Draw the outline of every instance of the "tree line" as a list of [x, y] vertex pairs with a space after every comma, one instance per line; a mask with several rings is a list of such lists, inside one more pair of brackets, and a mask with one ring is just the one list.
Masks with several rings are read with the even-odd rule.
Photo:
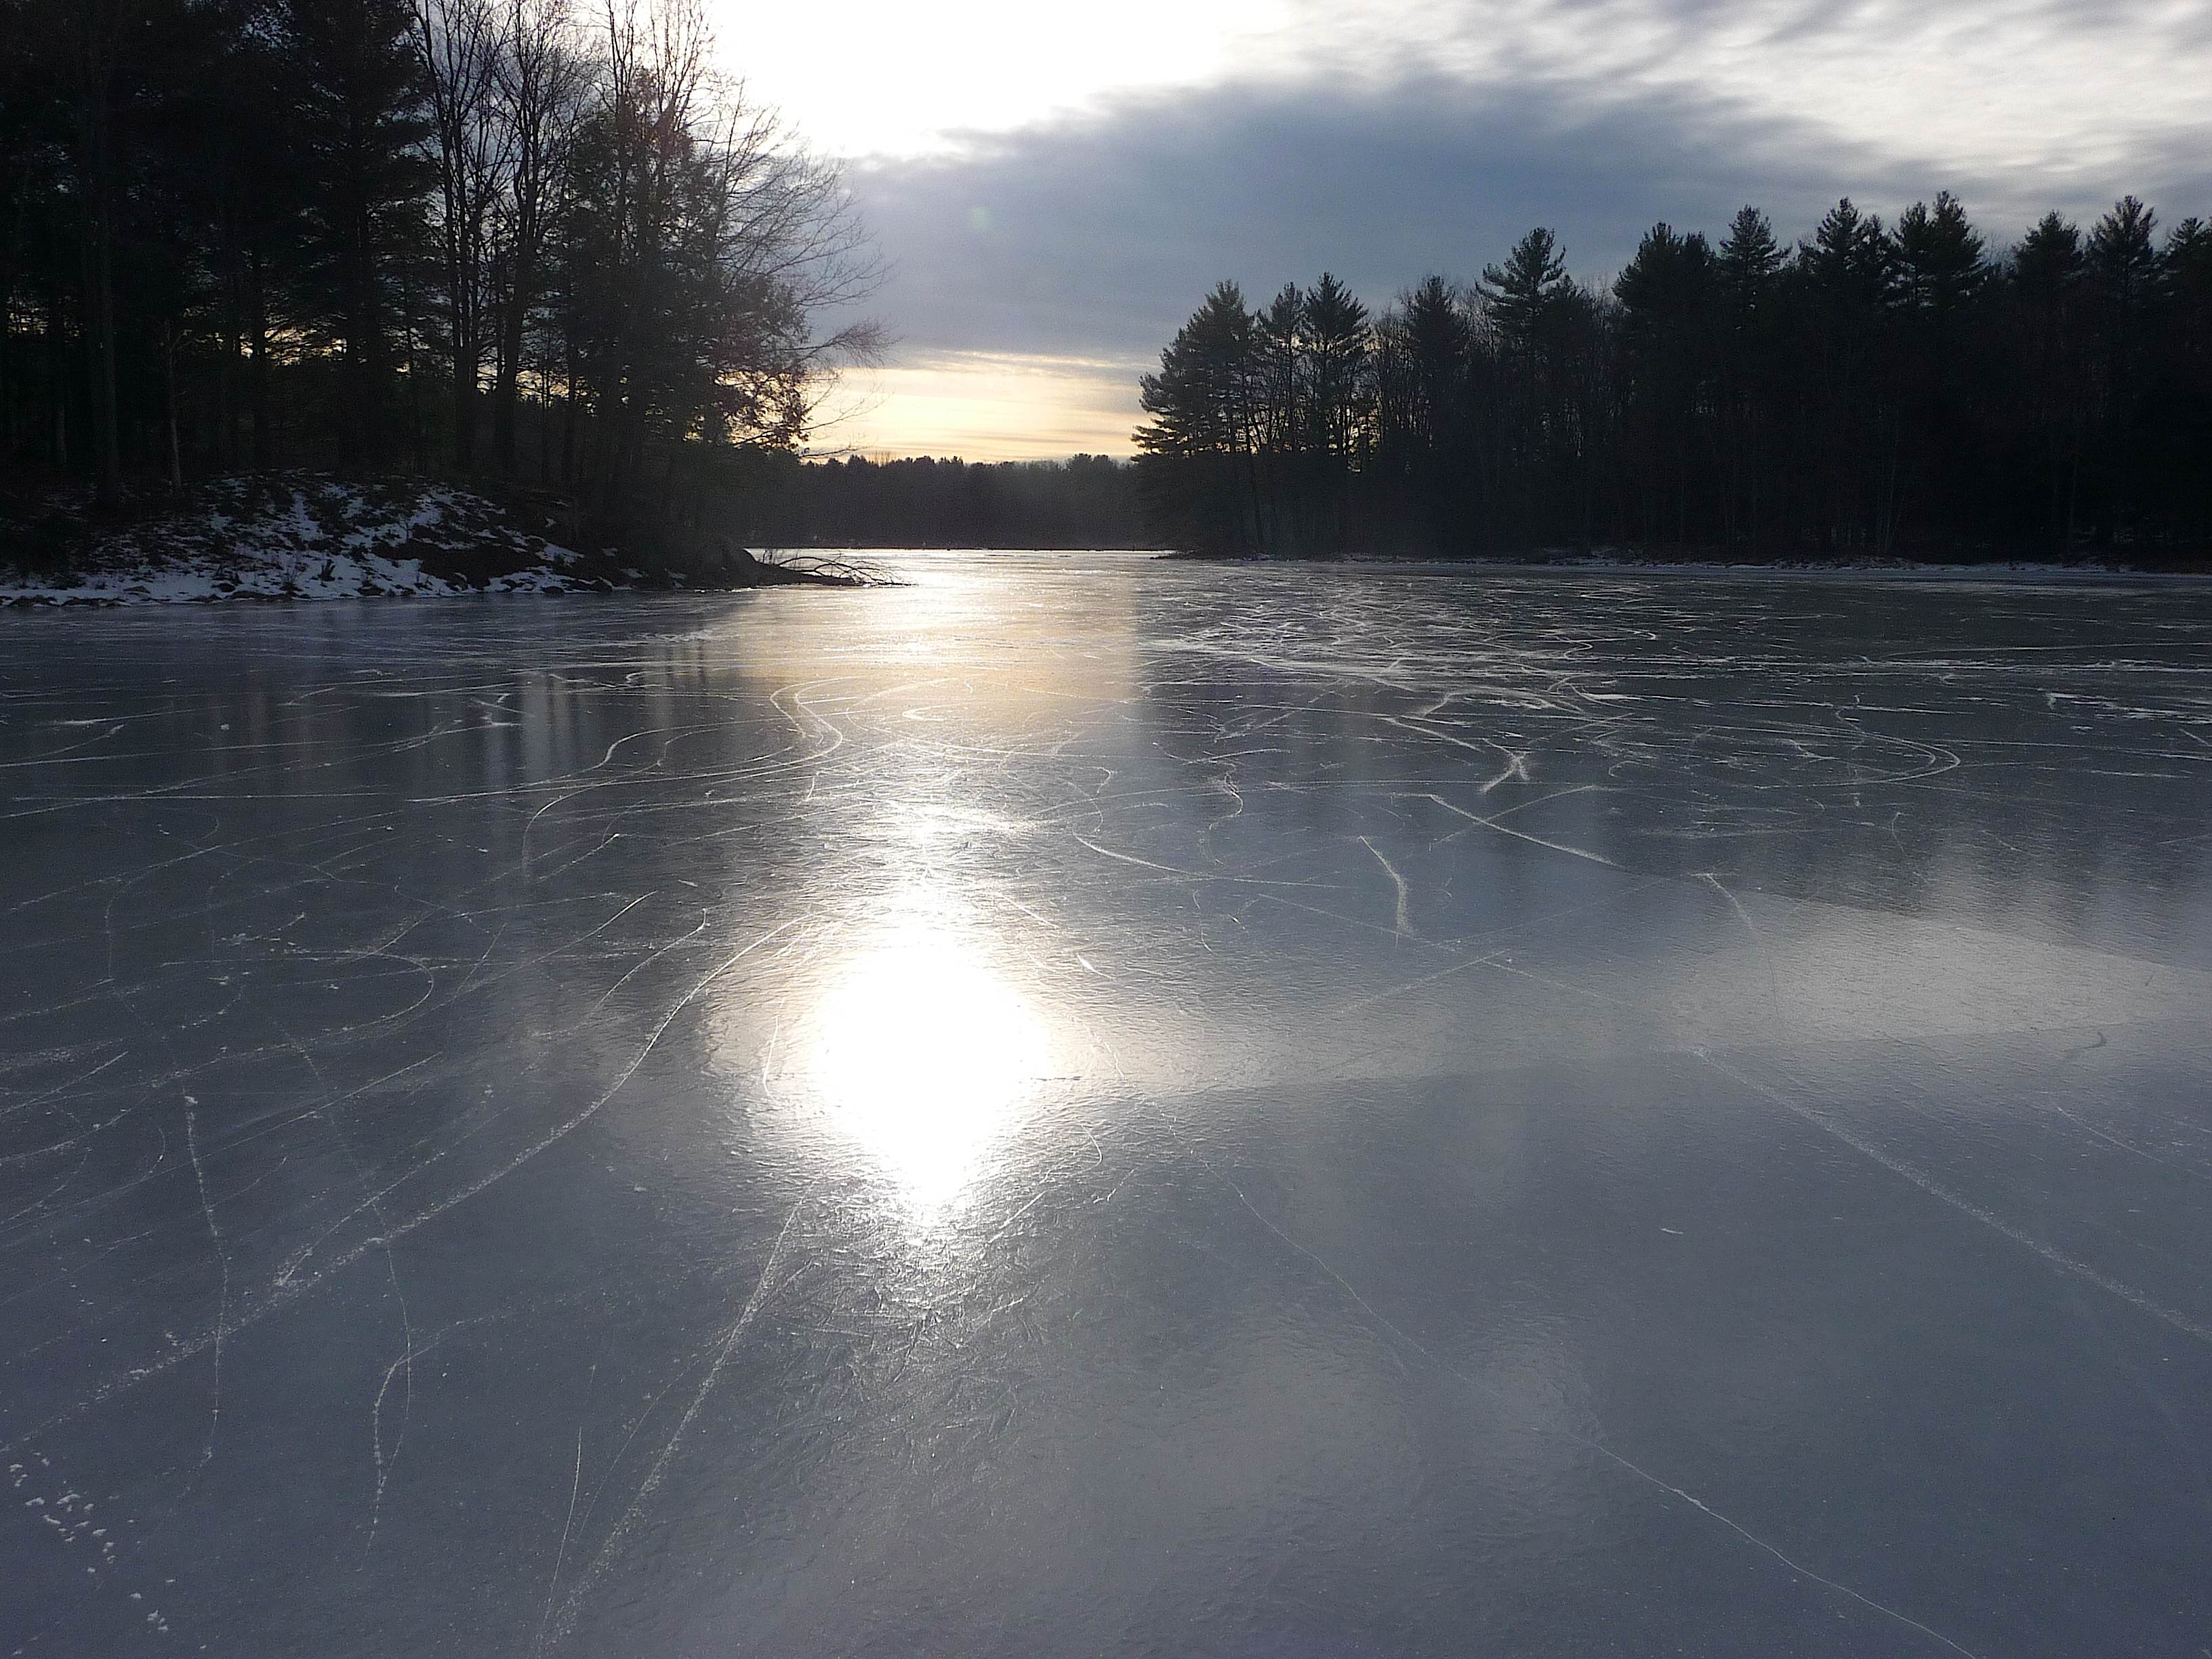
[[2201, 558], [2212, 548], [2212, 228], [2189, 217], [2161, 236], [2154, 210], [2129, 196], [2085, 230], [2052, 212], [2008, 249], [1996, 250], [1948, 192], [1884, 222], [1844, 198], [1793, 249], [1756, 208], [1744, 208], [1719, 241], [1655, 224], [1615, 282], [1602, 289], [1577, 282], [1552, 231], [1536, 228], [1468, 287], [1430, 276], [1376, 316], [1331, 275], [1252, 307], [1235, 283], [1221, 283], [1179, 331], [1141, 386], [1140, 477], [1157, 529], [1175, 544], [1212, 552], [1289, 556], [1407, 551], [1449, 556], [1619, 544], [1756, 557], [1911, 554], [2071, 557], [2091, 547], [2138, 559]]
[[1133, 469], [1128, 462], [1087, 453], [1060, 460], [981, 463], [927, 457], [876, 461], [861, 457], [804, 461], [787, 453], [758, 453], [747, 459], [741, 483], [722, 506], [723, 521], [732, 538], [747, 544], [774, 547], [866, 548], [1125, 549], [1151, 546]]
[[19, 476], [85, 477], [111, 501], [126, 478], [283, 465], [433, 471], [557, 483], [599, 501], [696, 495], [741, 449], [795, 447], [831, 368], [876, 345], [867, 325], [823, 332], [822, 313], [866, 292], [875, 274], [866, 238], [836, 175], [716, 71], [701, 0], [612, 0], [587, 13], [566, 0], [0, 0], [0, 462]]

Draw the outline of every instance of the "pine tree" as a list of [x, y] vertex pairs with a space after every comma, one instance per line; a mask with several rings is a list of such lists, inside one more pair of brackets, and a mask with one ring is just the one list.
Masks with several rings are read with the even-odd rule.
[[1364, 446], [1371, 409], [1366, 379], [1372, 339], [1367, 307], [1331, 274], [1325, 271], [1304, 298], [1302, 332], [1309, 362], [1310, 409], [1316, 432], [1316, 447], [1339, 467], [1354, 462]]
[[1966, 405], [1976, 386], [1974, 324], [1991, 275], [1985, 244], [1954, 196], [1944, 191], [1932, 207], [1917, 202], [1901, 215], [1890, 239], [1899, 348], [1890, 374], [1904, 398], [1902, 471], [1919, 507], [1951, 528], [1961, 522], [1968, 508], [1955, 484], [1947, 491], [1941, 481], [1969, 479], [1983, 463], [1971, 436]]
[[1135, 434], [1138, 446], [1148, 453], [1183, 455], [1246, 453], [1252, 446], [1252, 375], [1255, 357], [1255, 323], [1236, 283], [1224, 281], [1213, 290], [1162, 353], [1160, 371], [1142, 377], [1139, 404], [1152, 419]]
[[387, 465], [396, 453], [394, 393], [398, 360], [393, 340], [395, 322], [412, 331], [411, 296], [420, 292], [424, 240], [423, 203], [432, 176], [421, 146], [430, 132], [407, 0], [289, 0], [284, 21], [290, 113], [299, 147], [307, 206], [290, 282], [301, 319], [341, 353], [343, 387], [335, 421], [346, 455], [371, 466]]
[[1847, 196], [1826, 215], [1810, 242], [1801, 246], [1792, 270], [1802, 303], [1808, 399], [1807, 473], [1820, 506], [1819, 534], [1830, 550], [1887, 551], [1896, 532], [1899, 513], [1903, 439], [1894, 386], [1892, 325], [1898, 276], [1892, 245], [1879, 216], [1863, 213]]
[[1503, 338], [1516, 350], [1533, 350], [1546, 322], [1573, 288], [1566, 274], [1565, 256], [1551, 230], [1539, 227], [1518, 241], [1504, 264], [1486, 266], [1478, 289], [1489, 317]]
[[2009, 283], [2014, 367], [2044, 483], [2044, 532], [2052, 549], [2062, 557], [2072, 552], [2078, 514], [2082, 447], [2088, 412], [2085, 341], [2081, 324], [2086, 263], [2079, 229], [2054, 210], [2037, 223], [2013, 252]]
[[1918, 202], [1901, 215], [1893, 237], [1892, 256], [1896, 276], [1898, 301], [1907, 312], [1929, 320], [1939, 332], [1952, 330], [1982, 294], [1990, 276], [1984, 239], [1972, 228], [1960, 204], [1948, 191], [1938, 194], [1933, 210]]
[[1740, 328], [1773, 303], [1778, 276], [1786, 259], [1765, 214], [1748, 204], [1737, 212], [1716, 260], [1720, 289], [1729, 303], [1732, 321]]
[[1188, 526], [1200, 545], [1215, 550], [1251, 550], [1261, 545], [1258, 490], [1254, 456], [1257, 443], [1255, 377], [1257, 366], [1257, 329], [1237, 284], [1221, 283], [1163, 349], [1159, 371], [1142, 377], [1139, 404], [1150, 419], [1133, 436], [1145, 458], [1140, 472], [1157, 513], [1170, 522]]
[[1308, 434], [1306, 410], [1309, 387], [1304, 366], [1306, 298], [1299, 285], [1289, 283], [1252, 319], [1252, 390], [1255, 447], [1264, 455], [1288, 459], [1302, 453]]
[[2148, 305], [2158, 285], [2160, 261], [2154, 241], [2156, 214], [2136, 197], [2129, 196], [2118, 202], [2095, 226], [2087, 244], [2087, 266], [2091, 277], [2112, 303], [2131, 312]]
[[2212, 226], [2194, 216], [2179, 221], [2170, 233], [2161, 258], [2165, 299], [2172, 324], [2172, 336], [2184, 374], [2201, 376], [2212, 375]]
[[1702, 234], [1679, 234], [1662, 221], [1644, 234], [1634, 258], [1616, 280], [1624, 383], [1620, 389], [1632, 449], [1650, 462], [1633, 482], [1642, 502], [1643, 531], [1649, 537], [1664, 529], [1678, 543], [1688, 541], [1692, 496], [1699, 492], [1711, 445], [1704, 429], [1718, 290], [1717, 274], [1711, 247]]

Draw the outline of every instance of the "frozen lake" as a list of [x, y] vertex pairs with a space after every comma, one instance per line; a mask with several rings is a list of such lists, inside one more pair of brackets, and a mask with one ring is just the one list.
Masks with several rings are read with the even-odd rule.
[[0, 618], [0, 1654], [1221, 1656], [2197, 1656], [2212, 1638], [2212, 589], [1205, 568], [1114, 556], [914, 556], [902, 589], [683, 598], [386, 603]]

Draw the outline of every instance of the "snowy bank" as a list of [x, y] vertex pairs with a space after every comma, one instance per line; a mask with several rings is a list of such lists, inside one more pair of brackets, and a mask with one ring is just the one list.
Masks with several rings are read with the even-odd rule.
[[547, 505], [497, 501], [458, 488], [411, 482], [351, 483], [298, 473], [219, 479], [194, 487], [185, 499], [105, 524], [94, 520], [86, 503], [64, 497], [41, 502], [35, 520], [0, 526], [0, 603], [64, 605], [193, 603], [230, 599], [303, 599], [374, 597], [443, 597], [471, 592], [552, 592], [626, 585], [635, 575], [605, 556], [593, 560], [550, 538], [555, 516]]
[[[599, 537], [577, 537], [572, 510], [558, 497], [524, 491], [496, 498], [459, 487], [408, 480], [359, 483], [298, 472], [216, 479], [102, 522], [82, 497], [57, 496], [0, 511], [0, 605], [98, 605], [370, 598], [442, 598], [476, 593], [555, 593], [648, 586], [746, 586], [793, 580], [841, 585], [865, 573], [763, 562], [733, 547], [692, 559], [692, 575], [648, 575], [613, 548], [589, 549]], [[581, 550], [555, 538], [586, 541]]]

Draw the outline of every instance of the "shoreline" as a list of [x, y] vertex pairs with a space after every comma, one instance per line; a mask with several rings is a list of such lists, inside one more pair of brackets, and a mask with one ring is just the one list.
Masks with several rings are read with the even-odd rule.
[[1261, 567], [1333, 567], [1363, 570], [1437, 573], [1458, 571], [1520, 574], [1620, 574], [1778, 578], [2058, 583], [2126, 581], [2191, 583], [2212, 581], [2212, 568], [2166, 569], [2112, 564], [2066, 564], [2046, 561], [1909, 562], [1873, 560], [1773, 561], [1654, 559], [1601, 556], [1547, 559], [1538, 556], [1447, 558], [1379, 556], [1273, 558], [1170, 551], [1155, 556], [1163, 561]]
[[312, 472], [251, 474], [202, 482], [179, 499], [156, 498], [137, 514], [96, 520], [85, 501], [53, 498], [0, 519], [0, 609], [100, 609], [248, 601], [268, 603], [660, 590], [740, 591], [777, 586], [866, 586], [874, 573], [830, 550], [775, 550], [787, 557], [765, 560], [722, 538], [592, 526], [569, 503], [522, 491], [497, 495], [453, 483], [410, 480], [344, 480]]
[[0, 612], [111, 611], [228, 605], [289, 605], [667, 593], [735, 593], [781, 587], [856, 589], [890, 584], [866, 574], [825, 571], [756, 559], [752, 580], [697, 580], [629, 571], [620, 579], [576, 574], [550, 563], [535, 566], [477, 585], [420, 570], [389, 569], [349, 590], [329, 581], [303, 587], [289, 572], [275, 571], [276, 586], [262, 581], [210, 580], [199, 573], [101, 573], [73, 586], [27, 583], [0, 584]]
[[[775, 587], [860, 588], [898, 583], [866, 562], [866, 555], [1034, 556], [1047, 558], [1101, 555], [1161, 562], [1307, 569], [1327, 568], [1372, 574], [1699, 579], [1714, 581], [1888, 582], [2025, 587], [2146, 585], [2187, 587], [2212, 582], [2212, 572], [2028, 561], [1927, 563], [1866, 561], [1729, 562], [1598, 556], [1484, 558], [1264, 558], [1121, 548], [729, 548], [696, 571], [647, 571], [607, 552], [592, 558], [542, 541], [519, 562], [513, 542], [494, 534], [477, 546], [442, 549], [443, 557], [398, 556], [359, 544], [347, 548], [228, 549], [214, 557], [151, 549], [130, 563], [46, 579], [1, 565], [0, 611], [106, 611], [158, 607], [568, 596], [573, 594], [733, 593]], [[506, 552], [495, 574], [470, 554]]]

